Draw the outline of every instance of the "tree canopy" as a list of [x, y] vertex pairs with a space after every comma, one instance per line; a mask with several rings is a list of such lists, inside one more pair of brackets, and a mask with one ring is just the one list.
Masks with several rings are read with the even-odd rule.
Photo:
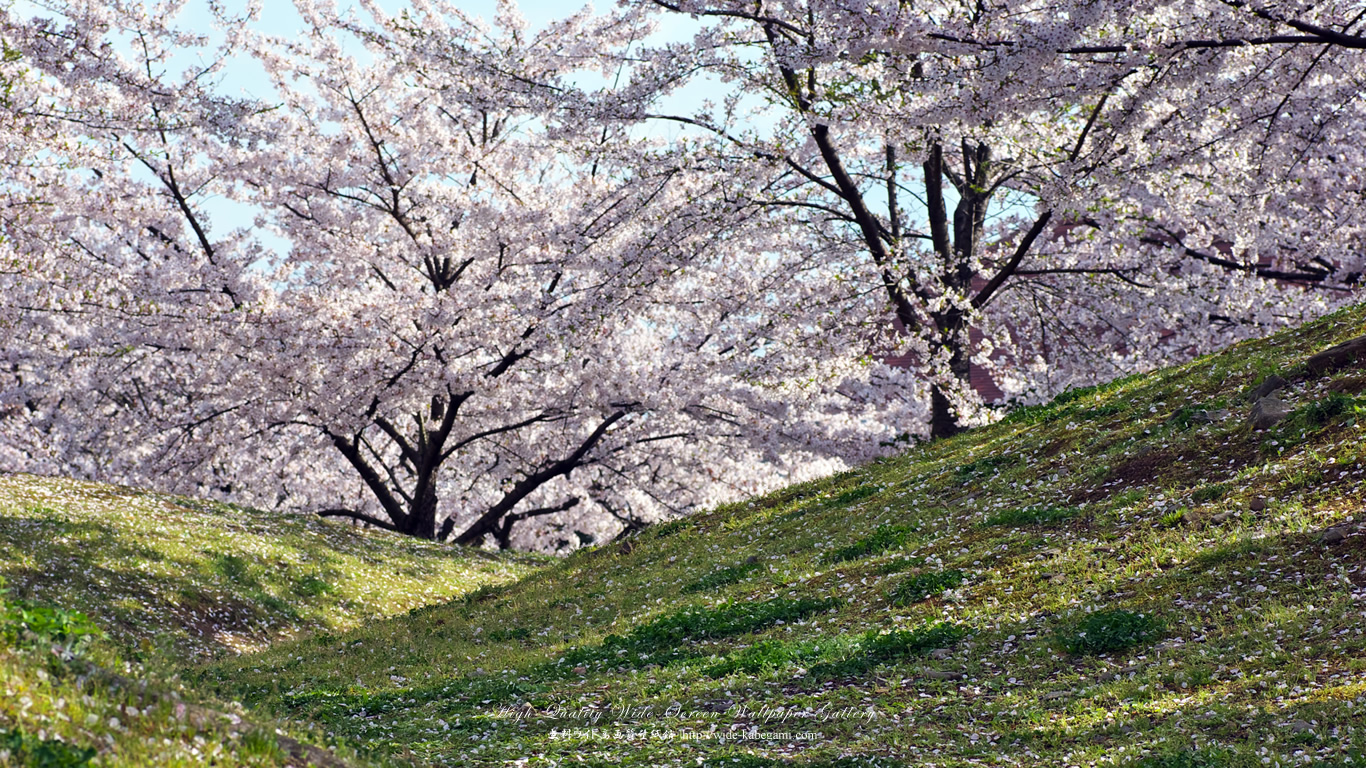
[[[724, 499], [877, 455], [906, 435], [946, 436], [989, 415], [968, 382], [972, 366], [987, 370], [1007, 396], [1026, 401], [1262, 333], [1353, 300], [1362, 272], [1362, 13], [1347, 3], [1262, 7], [1239, 2], [986, 4], [816, 1], [777, 3], [632, 0], [608, 15], [579, 14], [534, 31], [506, 3], [491, 26], [439, 1], [349, 15], [301, 0], [299, 34], [269, 34], [220, 11], [216, 37], [179, 28], [163, 6], [73, 1], [3, 18], [5, 207], [0, 215], [0, 327], [6, 328], [0, 445], [3, 466], [155, 484], [359, 520], [410, 535], [503, 546], [572, 546]], [[274, 94], [254, 100], [223, 95], [221, 73], [248, 56], [269, 73]], [[213, 221], [224, 200], [254, 211], [256, 226], [229, 231]], [[698, 31], [686, 42], [659, 36], [686, 15]], [[680, 94], [702, 87], [712, 99], [683, 109]]]

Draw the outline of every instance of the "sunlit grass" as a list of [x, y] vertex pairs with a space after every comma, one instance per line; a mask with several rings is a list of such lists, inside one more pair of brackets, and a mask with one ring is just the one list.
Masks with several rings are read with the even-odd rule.
[[[162, 643], [187, 689], [214, 700], [241, 700], [254, 716], [304, 723], [318, 736], [388, 759], [455, 765], [825, 766], [918, 765], [1348, 766], [1366, 764], [1366, 432], [1339, 409], [1286, 440], [1247, 430], [1243, 393], [1270, 371], [1287, 370], [1324, 345], [1366, 332], [1366, 308], [1152, 375], [1072, 394], [987, 427], [840, 475], [710, 511], [531, 570], [523, 560], [489, 559], [389, 537], [246, 513], [219, 537], [183, 534], [203, 513], [161, 496], [125, 504], [141, 512], [109, 523], [67, 511], [69, 488], [17, 499], [19, 518], [0, 566], [25, 586], [25, 600], [56, 596], [109, 623], [111, 646]], [[137, 609], [157, 605], [245, 604], [240, 633], [265, 649], [231, 657], [190, 631], [177, 614]], [[1330, 381], [1295, 381], [1286, 401], [1312, 416]], [[37, 576], [63, 556], [91, 566], [67, 567], [67, 586]], [[150, 546], [148, 510], [167, 517], [159, 534], [182, 544]], [[106, 553], [83, 524], [107, 525], [119, 543]], [[1221, 421], [1199, 417], [1213, 402], [1235, 414]], [[21, 546], [39, 530], [55, 543]]]
[[14, 596], [71, 607], [89, 614], [125, 647], [164, 650], [176, 658], [258, 650], [279, 639], [309, 632], [342, 630], [449, 598], [486, 584], [512, 581], [542, 562], [532, 557], [462, 554], [437, 544], [368, 533], [324, 521], [69, 480], [15, 475], [0, 477], [0, 572]]

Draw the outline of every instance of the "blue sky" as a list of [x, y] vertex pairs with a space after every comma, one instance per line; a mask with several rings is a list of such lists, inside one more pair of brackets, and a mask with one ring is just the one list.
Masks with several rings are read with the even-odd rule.
[[[590, 3], [577, 3], [572, 0], [526, 0], [517, 3], [517, 7], [533, 30], [541, 28], [553, 20], [572, 15]], [[234, 66], [222, 86], [228, 94], [267, 97], [269, 88], [262, 72], [254, 63], [245, 62], [240, 66]], [[280, 0], [263, 0], [260, 19], [256, 25], [259, 29], [277, 34], [286, 34], [302, 24], [291, 3]], [[190, 0], [181, 14], [181, 21], [191, 28], [209, 32], [212, 28], [212, 17], [209, 12], [207, 0]], [[453, 5], [472, 16], [479, 16], [491, 24], [496, 12], [497, 0], [461, 0]], [[242, 10], [247, 4], [239, 0], [229, 0], [219, 5], [230, 13]], [[407, 4], [399, 0], [383, 0], [382, 6], [395, 11]], [[357, 8], [357, 4], [351, 0], [338, 0], [337, 6], [342, 10]]]

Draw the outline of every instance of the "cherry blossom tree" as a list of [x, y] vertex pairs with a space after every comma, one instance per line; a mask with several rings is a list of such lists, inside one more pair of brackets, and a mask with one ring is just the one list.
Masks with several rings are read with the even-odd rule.
[[[984, 416], [967, 380], [973, 365], [988, 370], [1008, 396], [1026, 399], [1194, 353], [1349, 302], [1362, 273], [1362, 19], [1349, 4], [1254, 6], [1238, 2], [977, 4], [632, 0], [605, 17], [584, 13], [532, 32], [506, 3], [492, 26], [465, 16], [454, 4], [424, 0], [398, 12], [367, 2], [355, 16], [300, 0], [301, 33], [273, 37], [221, 12], [216, 36], [178, 29], [173, 4], [55, 2], [38, 14], [4, 16], [7, 168], [0, 222], [0, 324], [7, 332], [0, 400], [0, 460], [6, 467], [79, 474], [313, 511], [425, 538], [551, 548], [617, 531], [876, 455], [899, 433], [943, 437]], [[256, 101], [224, 97], [221, 74], [246, 60], [263, 67], [275, 92]], [[692, 41], [663, 43], [656, 30], [689, 14], [701, 22]], [[214, 222], [228, 202], [255, 213], [254, 227], [231, 230]], [[696, 108], [678, 106], [699, 80], [712, 99]]]
[[[49, 129], [43, 178], [13, 183], [14, 192], [41, 193], [39, 215], [6, 218], [6, 240], [26, 263], [6, 276], [6, 310], [28, 335], [6, 351], [17, 384], [7, 393], [6, 448], [25, 465], [306, 509], [424, 538], [551, 548], [575, 529], [585, 540], [878, 453], [886, 436], [876, 397], [850, 397], [885, 376], [827, 348], [820, 316], [783, 323], [764, 310], [774, 291], [818, 303], [830, 284], [811, 268], [774, 256], [773, 227], [753, 226], [718, 237], [716, 223], [734, 216], [715, 169], [691, 169], [619, 125], [602, 124], [571, 80], [602, 48], [642, 35], [628, 20], [575, 17], [532, 35], [509, 9], [489, 28], [440, 3], [349, 21], [301, 3], [306, 34], [272, 39], [230, 19], [226, 40], [211, 44], [174, 29], [163, 11], [94, 3], [67, 5], [58, 20], [10, 21], [6, 33], [24, 53], [29, 87], [16, 113]], [[278, 99], [260, 104], [224, 100], [214, 92], [214, 74], [244, 52], [265, 64]], [[209, 212], [215, 195], [259, 210], [257, 229], [216, 235]], [[287, 245], [272, 248], [257, 232], [270, 231]], [[108, 41], [135, 38], [131, 52]]]
[[1240, 2], [967, 4], [811, 0], [789, 3], [639, 0], [637, 11], [706, 21], [690, 48], [660, 47], [641, 78], [657, 82], [676, 72], [704, 72], [731, 87], [731, 97], [695, 114], [672, 114], [653, 105], [624, 104], [624, 114], [694, 126], [709, 137], [719, 164], [742, 152], [772, 170], [764, 195], [735, 194], [754, 206], [782, 206], [808, 227], [808, 248], [855, 266], [847, 282], [853, 293], [880, 290], [889, 322], [904, 332], [898, 344], [932, 385], [930, 434], [943, 437], [959, 430], [975, 404], [968, 381], [972, 361], [992, 371], [1008, 394], [1037, 395], [1180, 357], [1312, 315], [1351, 299], [1362, 272], [1360, 166], [1362, 13], [1350, 3], [1263, 7]]

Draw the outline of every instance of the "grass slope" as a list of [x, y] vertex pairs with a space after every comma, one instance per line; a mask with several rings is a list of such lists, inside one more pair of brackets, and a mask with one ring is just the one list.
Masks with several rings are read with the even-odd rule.
[[[1366, 308], [1356, 307], [1305, 327], [1157, 373], [1063, 395], [1051, 404], [1019, 410], [1000, 423], [849, 472], [653, 529], [635, 540], [582, 552], [518, 582], [342, 634], [299, 641], [195, 670], [195, 683], [281, 716], [315, 723], [330, 736], [378, 753], [444, 765], [613, 765], [804, 766], [905, 765], [1349, 766], [1366, 762], [1366, 539], [1361, 528], [1366, 482], [1361, 367], [1323, 379], [1299, 379], [1307, 355], [1366, 330]], [[1250, 390], [1273, 371], [1299, 381], [1282, 393], [1293, 415], [1270, 433], [1247, 427]]]
[[315, 519], [73, 480], [15, 475], [0, 477], [0, 572], [14, 597], [84, 612], [126, 648], [164, 650], [177, 659], [255, 650], [292, 635], [350, 629], [374, 620], [450, 598], [484, 585], [513, 581], [544, 560], [528, 555], [493, 556], [472, 551], [453, 554], [451, 549], [434, 543], [367, 532]]
[[[0, 766], [303, 765], [310, 753], [282, 730], [280, 721], [199, 695], [174, 679], [178, 669], [300, 635], [322, 637], [485, 586], [511, 582], [544, 561], [530, 556], [493, 556], [357, 530], [317, 520], [78, 481], [16, 475], [0, 477], [0, 702]], [[344, 759], [313, 753], [313, 763], [370, 764], [352, 755]]]
[[[1000, 423], [846, 473], [649, 530], [633, 540], [580, 552], [511, 583], [502, 575], [454, 600], [413, 587], [410, 603], [428, 606], [366, 622], [333, 616], [341, 601], [294, 588], [334, 547], [320, 545], [279, 575], [257, 551], [287, 528], [261, 515], [260, 544], [188, 555], [206, 579], [224, 578], [218, 557], [241, 557], [255, 581], [213, 582], [226, 600], [250, 599], [263, 610], [250, 636], [256, 644], [315, 626], [328, 628], [243, 656], [184, 656], [178, 680], [204, 702], [239, 699], [255, 722], [300, 723], [313, 739], [362, 752], [347, 758], [445, 765], [895, 766], [1114, 765], [1154, 768], [1282, 765], [1356, 766], [1366, 762], [1366, 435], [1366, 369], [1309, 379], [1302, 362], [1313, 352], [1366, 332], [1365, 306], [1183, 366], [1064, 395], [1047, 405], [1018, 410]], [[27, 573], [23, 597], [72, 603], [118, 629], [117, 649], [151, 630], [135, 628], [136, 610], [115, 608], [108, 578], [61, 591], [30, 558], [27, 533], [3, 554], [12, 580]], [[1251, 389], [1272, 372], [1296, 382], [1281, 393], [1293, 414], [1268, 433], [1247, 427]], [[375, 535], [331, 579], [358, 585], [370, 548], [411, 546]], [[34, 740], [43, 734], [11, 694], [0, 711]], [[144, 618], [175, 639], [195, 635], [173, 612]], [[280, 630], [272, 608], [258, 593], [286, 603], [299, 617]], [[289, 759], [251, 756], [241, 733], [212, 743], [235, 744], [234, 761]], [[99, 728], [75, 741], [99, 746]], [[118, 750], [102, 748], [94, 761], [114, 760]], [[68, 550], [77, 563], [96, 546]], [[164, 641], [194, 652], [195, 642]]]

